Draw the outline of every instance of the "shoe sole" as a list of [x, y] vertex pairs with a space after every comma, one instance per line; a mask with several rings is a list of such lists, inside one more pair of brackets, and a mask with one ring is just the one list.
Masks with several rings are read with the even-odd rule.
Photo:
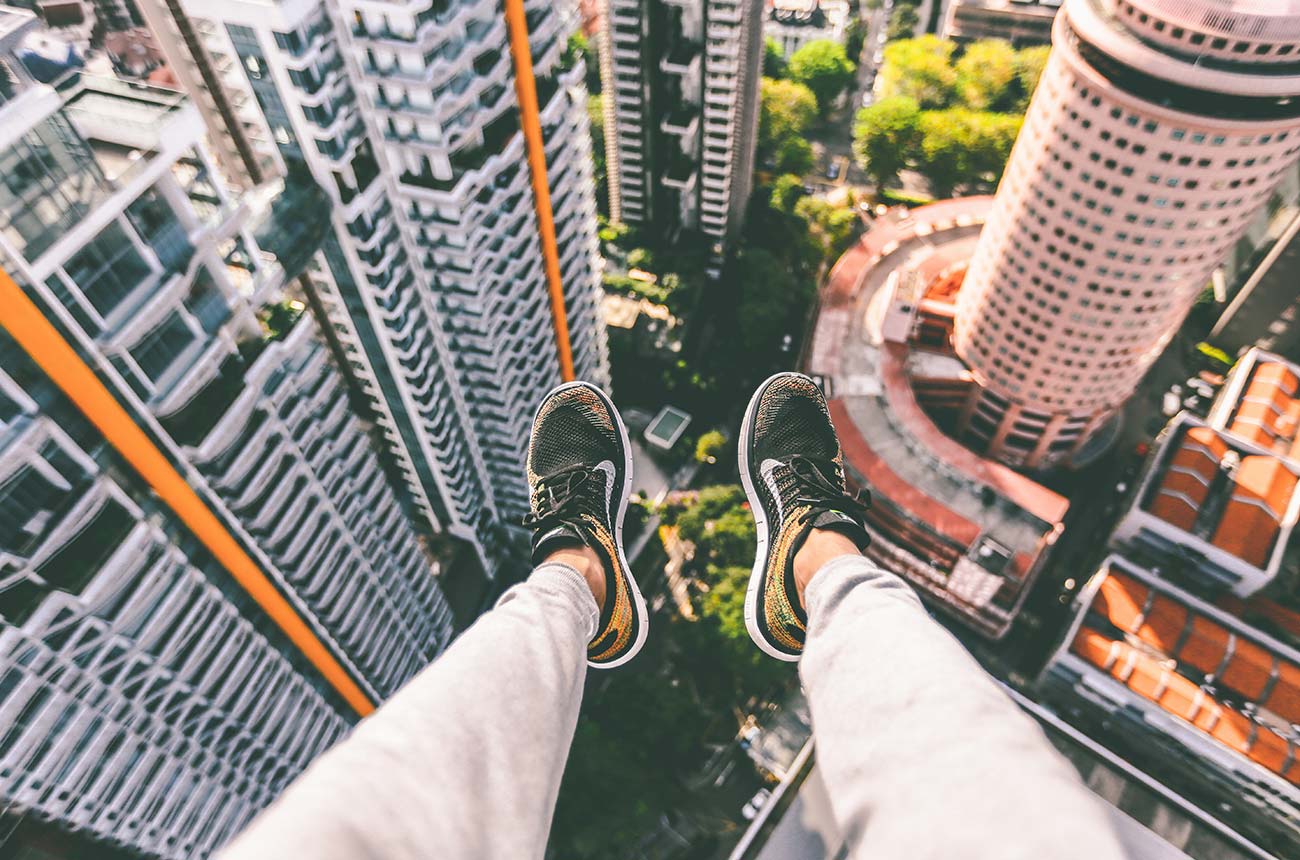
[[615, 542], [622, 570], [627, 582], [636, 613], [638, 627], [634, 641], [625, 653], [612, 661], [597, 663], [587, 661], [589, 667], [602, 670], [615, 668], [624, 664], [637, 655], [642, 648], [648, 635], [648, 614], [645, 602], [625, 555], [623, 541], [623, 522], [630, 494], [632, 478], [632, 455], [629, 437], [621, 416], [610, 398], [597, 386], [580, 380], [555, 386], [539, 404], [533, 419], [534, 427], [542, 405], [553, 396], [570, 389], [585, 388], [596, 394], [606, 406], [613, 417], [620, 434], [625, 459], [624, 468], [624, 479], [615, 526]]
[[754, 486], [754, 477], [750, 472], [748, 461], [752, 438], [753, 422], [758, 404], [767, 387], [777, 379], [788, 376], [803, 376], [787, 372], [772, 375], [760, 385], [750, 400], [742, 423], [738, 451], [738, 459], [741, 481], [754, 517], [757, 541], [756, 556], [745, 598], [744, 615], [747, 629], [752, 640], [763, 653], [784, 662], [797, 662], [801, 656], [778, 649], [768, 641], [759, 624], [758, 609], [766, 573], [769, 535], [766, 512]]

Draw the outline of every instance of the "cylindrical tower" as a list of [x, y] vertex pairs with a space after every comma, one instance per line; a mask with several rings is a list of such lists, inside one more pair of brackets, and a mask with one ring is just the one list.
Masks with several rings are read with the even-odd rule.
[[1068, 0], [1055, 21], [1052, 51], [958, 299], [954, 344], [980, 384], [961, 417], [964, 439], [1010, 465], [1044, 469], [1068, 459], [1125, 402], [1178, 327], [1217, 266], [1300, 152], [1300, 0]]

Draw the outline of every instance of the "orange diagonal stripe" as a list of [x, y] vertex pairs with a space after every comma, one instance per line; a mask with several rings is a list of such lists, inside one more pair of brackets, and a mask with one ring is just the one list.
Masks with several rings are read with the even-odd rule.
[[255, 561], [245, 552], [200, 497], [194, 491], [92, 371], [7, 273], [0, 269], [0, 324], [90, 421], [219, 562], [353, 709], [362, 717], [372, 712], [376, 706], [280, 593]]

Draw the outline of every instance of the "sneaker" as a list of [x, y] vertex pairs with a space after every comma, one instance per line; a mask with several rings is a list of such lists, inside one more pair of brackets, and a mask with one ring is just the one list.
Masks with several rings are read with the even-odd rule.
[[631, 486], [631, 451], [624, 423], [609, 398], [596, 387], [583, 381], [561, 385], [546, 395], [535, 414], [527, 461], [527, 477], [530, 490], [530, 513], [524, 518], [524, 526], [533, 530], [532, 557], [534, 565], [563, 546], [587, 545], [603, 560], [606, 578], [606, 598], [595, 636], [588, 645], [588, 665], [597, 668], [613, 668], [630, 660], [643, 646], [649, 627], [645, 603], [629, 568], [622, 545], [622, 525]]
[[739, 444], [739, 469], [756, 525], [757, 552], [745, 601], [745, 620], [752, 639], [764, 653], [785, 661], [795, 661], [801, 656], [806, 636], [807, 618], [798, 598], [793, 571], [793, 559], [814, 527], [841, 531], [864, 550], [870, 540], [863, 523], [867, 502], [848, 493], [844, 473], [842, 451], [823, 395], [811, 378], [797, 373], [780, 373], [766, 380], [754, 394], [744, 417]]

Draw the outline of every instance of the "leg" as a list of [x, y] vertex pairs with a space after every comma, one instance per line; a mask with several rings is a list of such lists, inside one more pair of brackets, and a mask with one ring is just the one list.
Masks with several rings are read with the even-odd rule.
[[836, 816], [855, 855], [875, 860], [949, 858], [1118, 860], [1122, 855], [1099, 801], [1084, 788], [1073, 769], [1052, 748], [1037, 725], [1004, 695], [956, 640], [929, 618], [918, 597], [904, 581], [859, 555], [854, 545], [840, 535], [814, 532], [795, 561], [795, 582], [806, 589], [808, 637], [799, 672], [809, 695], [818, 756]]
[[567, 564], [542, 564], [526, 582], [511, 589], [440, 657], [355, 730], [350, 737], [323, 756], [221, 854], [222, 860], [309, 857], [319, 860], [400, 860], [442, 856], [460, 858], [542, 858], [565, 762], [575, 729], [586, 669], [587, 647], [597, 628], [598, 607], [582, 573]]

